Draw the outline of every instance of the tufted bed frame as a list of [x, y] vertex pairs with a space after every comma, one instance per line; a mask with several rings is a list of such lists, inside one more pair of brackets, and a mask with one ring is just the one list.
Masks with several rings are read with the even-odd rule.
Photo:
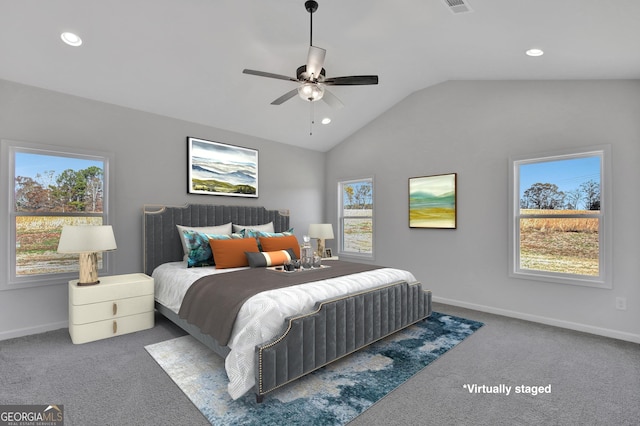
[[[265, 394], [330, 363], [430, 316], [431, 312], [431, 292], [423, 289], [419, 283], [411, 285], [406, 282], [398, 282], [388, 285], [316, 303], [314, 312], [285, 319], [284, 331], [280, 336], [255, 347], [255, 390], [257, 401], [261, 402]], [[245, 225], [256, 225], [273, 222], [276, 233], [289, 230], [289, 215], [287, 210], [267, 210], [261, 207], [206, 205], [187, 205], [182, 207], [144, 206], [144, 270], [149, 276], [159, 264], [183, 260], [183, 250], [175, 224], [198, 227], [221, 225], [230, 222]], [[222, 357], [229, 353], [229, 348], [220, 345], [210, 336], [201, 332], [198, 327], [188, 323], [171, 310], [156, 302], [157, 310]]]

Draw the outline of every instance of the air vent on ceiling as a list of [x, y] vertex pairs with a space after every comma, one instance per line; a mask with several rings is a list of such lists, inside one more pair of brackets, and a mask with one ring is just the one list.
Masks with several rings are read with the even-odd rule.
[[462, 0], [442, 0], [443, 2], [453, 14], [467, 13], [473, 11], [469, 5], [468, 1]]

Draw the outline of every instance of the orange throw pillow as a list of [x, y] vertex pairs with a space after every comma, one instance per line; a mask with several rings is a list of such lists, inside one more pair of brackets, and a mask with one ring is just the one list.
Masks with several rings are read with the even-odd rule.
[[235, 239], [225, 240], [211, 239], [209, 240], [215, 263], [217, 269], [231, 268], [238, 267], [249, 266], [249, 264], [245, 252], [259, 252], [259, 250], [255, 238], [244, 238], [242, 239]]
[[[297, 239], [294, 234], [290, 236], [274, 237], [259, 237], [261, 248], [262, 246], [262, 251], [268, 252], [281, 250], [292, 249], [297, 258], [300, 258], [300, 247]], [[215, 254], [214, 257], [215, 260]]]

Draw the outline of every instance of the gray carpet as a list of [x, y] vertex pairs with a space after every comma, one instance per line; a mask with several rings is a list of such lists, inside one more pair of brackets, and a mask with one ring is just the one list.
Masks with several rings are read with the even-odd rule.
[[[606, 425], [640, 425], [640, 345], [434, 303], [434, 310], [483, 322], [485, 326], [354, 420], [350, 425]], [[153, 329], [105, 340], [79, 345], [72, 345], [66, 329], [0, 342], [0, 404], [64, 404], [66, 425], [208, 425], [207, 421], [148, 354], [143, 346], [182, 335], [182, 331], [158, 315]], [[466, 384], [519, 386], [552, 385], [552, 394], [531, 395], [472, 393], [462, 387]]]

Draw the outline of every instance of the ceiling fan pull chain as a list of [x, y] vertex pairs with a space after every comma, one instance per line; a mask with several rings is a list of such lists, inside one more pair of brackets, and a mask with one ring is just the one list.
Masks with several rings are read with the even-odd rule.
[[309, 102], [310, 104], [310, 136], [314, 135], [313, 134], [314, 116], [314, 104], [313, 102]]

